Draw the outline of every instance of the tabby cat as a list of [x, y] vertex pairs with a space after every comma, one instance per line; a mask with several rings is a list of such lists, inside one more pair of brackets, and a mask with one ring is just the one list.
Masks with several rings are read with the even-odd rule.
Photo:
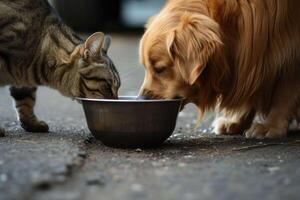
[[[112, 61], [107, 55], [107, 51], [111, 39], [100, 32], [95, 33], [85, 41], [81, 40], [70, 28], [63, 23], [46, 0], [0, 0], [0, 86], [10, 85], [10, 94], [14, 98], [17, 111], [21, 125], [26, 131], [33, 132], [47, 132], [49, 128], [45, 122], [39, 120], [34, 113], [37, 86], [42, 85], [56, 89], [64, 95], [69, 97], [102, 98], [117, 98], [117, 92], [120, 86], [120, 79], [117, 71]], [[1, 130], [2, 136], [4, 133], [3, 128]]]

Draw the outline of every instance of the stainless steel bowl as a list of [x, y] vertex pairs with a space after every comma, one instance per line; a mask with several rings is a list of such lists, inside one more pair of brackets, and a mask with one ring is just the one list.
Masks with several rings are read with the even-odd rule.
[[124, 97], [119, 97], [119, 100], [104, 100], [88, 99], [77, 99], [82, 102], [88, 126], [93, 135], [107, 146], [127, 148], [150, 147], [156, 146], [161, 144], [170, 137], [174, 130], [178, 114], [181, 104], [181, 100], [138, 100], [137, 97]]

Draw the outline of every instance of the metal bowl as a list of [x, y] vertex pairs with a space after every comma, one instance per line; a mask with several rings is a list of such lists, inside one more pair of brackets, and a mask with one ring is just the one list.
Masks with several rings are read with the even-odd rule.
[[161, 144], [170, 137], [174, 130], [177, 118], [181, 105], [182, 100], [140, 100], [136, 97], [127, 97], [123, 96], [116, 100], [109, 100], [105, 99], [101, 100], [91, 99], [78, 99], [82, 102], [88, 126], [94, 136], [108, 146], [126, 148], [153, 147]]

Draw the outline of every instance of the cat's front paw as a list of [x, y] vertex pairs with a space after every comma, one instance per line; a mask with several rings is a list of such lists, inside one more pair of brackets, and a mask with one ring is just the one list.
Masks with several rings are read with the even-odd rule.
[[242, 134], [244, 130], [243, 130], [242, 126], [238, 123], [224, 117], [220, 117], [214, 121], [214, 132], [219, 135], [231, 135]]
[[0, 137], [5, 137], [5, 130], [4, 129], [0, 127]]
[[21, 127], [28, 132], [32, 132], [34, 133], [38, 132], [41, 133], [48, 132], [49, 130], [49, 126], [43, 121], [29, 121], [31, 122], [26, 121], [22, 121], [21, 123]]
[[254, 123], [248, 131], [246, 131], [245, 136], [246, 134], [246, 138], [259, 139], [273, 139], [286, 137], [287, 135], [288, 128], [287, 128], [283, 126], [282, 127], [269, 125], [268, 124]]

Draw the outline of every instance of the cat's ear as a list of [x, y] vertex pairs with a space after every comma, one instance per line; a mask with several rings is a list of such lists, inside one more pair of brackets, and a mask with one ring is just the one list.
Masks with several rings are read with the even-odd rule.
[[103, 43], [102, 48], [102, 53], [108, 54], [107, 53], [107, 52], [111, 44], [111, 37], [108, 35], [106, 35], [105, 34]]
[[96, 57], [101, 55], [101, 51], [103, 44], [104, 39], [105, 37], [104, 33], [100, 32], [97, 32], [95, 33], [89, 37], [88, 38], [85, 42], [84, 46], [83, 57], [85, 59], [89, 59], [91, 57]]
[[111, 42], [111, 37], [107, 35], [103, 35], [105, 34], [101, 32], [97, 32], [90, 36], [86, 41], [84, 45], [83, 58], [86, 59], [90, 58], [91, 57], [101, 57], [104, 55], [102, 54], [107, 54], [107, 52], [110, 46]]

